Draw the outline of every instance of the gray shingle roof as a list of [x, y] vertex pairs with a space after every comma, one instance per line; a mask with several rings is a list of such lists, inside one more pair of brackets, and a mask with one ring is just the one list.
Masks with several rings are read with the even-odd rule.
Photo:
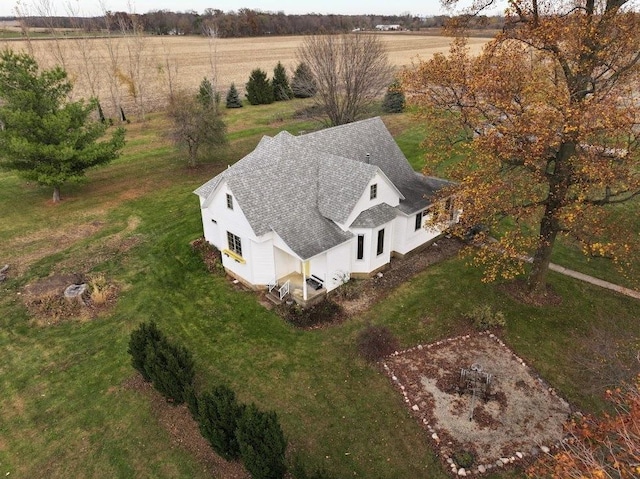
[[[301, 259], [307, 259], [346, 241], [354, 235], [341, 230], [334, 222], [344, 223], [371, 179], [379, 169], [390, 179], [404, 196], [398, 208], [409, 215], [429, 204], [428, 197], [445, 183], [441, 180], [427, 178], [414, 172], [379, 117], [296, 137], [284, 131], [272, 138], [264, 137], [254, 151], [197, 189], [195, 193], [202, 197], [207, 197], [225, 180], [256, 235], [260, 236], [274, 230]], [[391, 212], [396, 210], [388, 205], [380, 205], [362, 213], [354, 224], [378, 226], [392, 219]]]
[[384, 224], [394, 219], [397, 215], [397, 210], [389, 205], [382, 203], [361, 212], [351, 225], [352, 227], [361, 228], [375, 228]]

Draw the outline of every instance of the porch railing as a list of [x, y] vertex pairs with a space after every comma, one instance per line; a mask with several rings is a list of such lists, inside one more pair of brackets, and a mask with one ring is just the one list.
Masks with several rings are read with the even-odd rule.
[[279, 285], [277, 281], [272, 284], [268, 284], [268, 289], [269, 293], [274, 294], [273, 291], [274, 290], [276, 291], [280, 300], [283, 300], [290, 292], [290, 280], [287, 280], [283, 285]]

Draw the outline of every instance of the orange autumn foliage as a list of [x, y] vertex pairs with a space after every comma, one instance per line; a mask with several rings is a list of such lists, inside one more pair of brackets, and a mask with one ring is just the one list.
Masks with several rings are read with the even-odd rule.
[[556, 454], [544, 456], [528, 470], [528, 477], [562, 479], [568, 478], [593, 479], [628, 479], [640, 477], [640, 376], [632, 387], [606, 392], [615, 407], [615, 414], [606, 414], [600, 418], [588, 416], [571, 422], [568, 427], [567, 438]]
[[[505, 218], [511, 224], [494, 247], [477, 249], [477, 260], [486, 266], [486, 279], [511, 278], [524, 272], [528, 257], [532, 257], [528, 283], [531, 291], [544, 291], [549, 263], [556, 239], [561, 236], [577, 245], [586, 255], [610, 257], [628, 274], [629, 259], [640, 250], [636, 218], [613, 206], [630, 201], [640, 195], [640, 14], [627, 7], [625, 0], [540, 2], [533, 0], [509, 0], [506, 29], [488, 44], [479, 56], [470, 55], [463, 36], [453, 43], [449, 55], [437, 54], [430, 60], [418, 62], [403, 72], [402, 79], [408, 102], [418, 106], [419, 114], [429, 126], [429, 135], [424, 141], [430, 173], [448, 157], [449, 175], [460, 183], [443, 194], [454, 194], [462, 213], [461, 232], [479, 223], [503, 232]], [[495, 3], [485, 0], [475, 2], [478, 8]]]

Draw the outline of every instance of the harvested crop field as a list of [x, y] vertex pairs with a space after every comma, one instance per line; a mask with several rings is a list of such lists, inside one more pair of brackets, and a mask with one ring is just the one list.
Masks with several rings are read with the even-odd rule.
[[[271, 73], [279, 60], [291, 72], [296, 66], [296, 51], [303, 41], [303, 36], [236, 38], [209, 40], [203, 37], [187, 36], [114, 37], [100, 38], [75, 38], [19, 40], [5, 40], [3, 46], [18, 50], [31, 51], [43, 67], [50, 67], [61, 63], [74, 81], [76, 97], [99, 96], [105, 110], [112, 113], [113, 85], [117, 85], [117, 93], [124, 105], [134, 105], [134, 89], [128, 79], [135, 75], [139, 75], [141, 87], [135, 93], [138, 98], [145, 98], [150, 110], [164, 105], [170, 88], [196, 88], [204, 76], [212, 77], [215, 69], [219, 91], [225, 92], [233, 81], [242, 92], [251, 71], [257, 67]], [[399, 69], [418, 57], [427, 59], [437, 52], [447, 52], [451, 38], [439, 36], [390, 33], [380, 35], [387, 49], [391, 63]], [[469, 43], [472, 52], [478, 52], [489, 39], [485, 38], [470, 38]], [[140, 68], [130, 62], [130, 58], [139, 64]], [[140, 60], [136, 60], [139, 52]]]

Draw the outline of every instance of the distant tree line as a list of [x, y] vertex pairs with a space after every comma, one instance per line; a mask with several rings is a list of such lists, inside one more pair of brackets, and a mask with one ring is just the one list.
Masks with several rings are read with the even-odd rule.
[[[355, 30], [374, 30], [376, 25], [385, 24], [400, 25], [400, 29], [415, 31], [426, 29], [444, 27], [452, 17], [445, 15], [422, 17], [409, 14], [384, 16], [380, 15], [326, 15], [313, 13], [300, 15], [288, 15], [283, 12], [267, 12], [246, 8], [225, 12], [221, 10], [208, 8], [201, 14], [195, 11], [177, 12], [166, 10], [157, 10], [142, 14], [108, 11], [105, 15], [91, 18], [29, 16], [23, 19], [28, 27], [43, 28], [82, 28], [88, 32], [97, 32], [109, 29], [110, 25], [130, 26], [140, 25], [145, 33], [160, 35], [194, 35], [215, 33], [217, 37], [223, 38], [274, 35], [305, 35], [321, 33], [340, 33]], [[482, 16], [477, 19], [477, 27], [484, 29], [502, 29], [505, 19], [500, 16]]]

